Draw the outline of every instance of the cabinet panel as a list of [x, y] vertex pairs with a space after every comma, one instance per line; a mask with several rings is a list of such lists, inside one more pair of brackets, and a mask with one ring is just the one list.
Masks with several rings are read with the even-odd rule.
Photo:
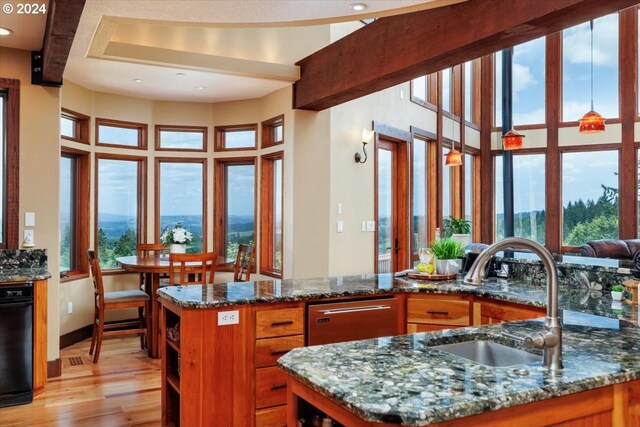
[[264, 310], [256, 312], [256, 338], [264, 338], [304, 334], [304, 309], [300, 307], [293, 308], [272, 310]]
[[265, 368], [260, 368], [256, 369], [256, 408], [258, 409], [278, 405], [286, 404], [287, 377], [284, 371], [277, 367], [269, 367]]
[[276, 361], [284, 354], [294, 348], [304, 346], [304, 335], [296, 335], [294, 336], [256, 340], [256, 355], [255, 359], [256, 367], [263, 367], [276, 365]]
[[287, 427], [287, 406], [285, 405], [270, 408], [262, 409], [256, 411], [256, 427]]
[[482, 324], [489, 324], [498, 323], [506, 321], [511, 321], [526, 320], [540, 317], [544, 317], [546, 313], [546, 309], [526, 306], [504, 302], [482, 301], [480, 305]]
[[407, 323], [422, 323], [457, 326], [468, 326], [470, 323], [469, 310], [469, 301], [456, 298], [442, 296], [437, 298], [409, 298], [407, 302]]

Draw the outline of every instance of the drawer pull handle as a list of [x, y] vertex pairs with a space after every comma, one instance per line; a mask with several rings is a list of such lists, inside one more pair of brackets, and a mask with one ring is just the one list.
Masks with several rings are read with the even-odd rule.
[[271, 352], [271, 356], [273, 356], [280, 355], [288, 353], [291, 349], [288, 349], [284, 350], [275, 350]]
[[295, 322], [291, 321], [280, 321], [276, 322], [272, 322], [271, 325], [272, 327], [277, 326], [291, 325]]
[[430, 311], [427, 311], [427, 314], [436, 315], [447, 315], [450, 313], [447, 311], [439, 311], [434, 310]]
[[271, 390], [276, 390], [284, 388], [288, 387], [287, 386], [286, 382], [285, 384], [278, 384], [271, 386]]

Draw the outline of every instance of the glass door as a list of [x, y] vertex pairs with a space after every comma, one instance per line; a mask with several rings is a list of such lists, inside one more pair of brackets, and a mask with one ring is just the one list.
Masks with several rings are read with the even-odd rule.
[[392, 271], [392, 254], [395, 244], [395, 238], [393, 230], [394, 218], [393, 162], [394, 158], [393, 144], [390, 148], [385, 144], [381, 144], [378, 148], [377, 179], [377, 186], [378, 190], [377, 197], [377, 273], [388, 273]]

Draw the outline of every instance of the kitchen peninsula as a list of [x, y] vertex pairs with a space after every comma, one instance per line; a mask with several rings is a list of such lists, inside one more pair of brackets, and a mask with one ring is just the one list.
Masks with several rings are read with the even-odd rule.
[[[310, 302], [337, 301], [392, 296], [399, 300], [398, 333], [427, 331], [543, 317], [547, 291], [542, 287], [512, 280], [490, 279], [478, 287], [466, 285], [459, 281], [436, 283], [420, 282], [383, 274], [322, 279], [304, 279], [227, 284], [214, 287], [169, 287], [159, 290], [162, 312], [163, 392], [162, 405], [163, 425], [283, 425], [287, 421], [287, 376], [275, 363], [282, 352], [304, 345], [305, 306]], [[522, 337], [533, 328], [541, 330], [541, 323], [533, 321], [428, 334], [416, 334], [408, 336], [300, 349], [280, 359], [289, 373], [299, 382], [366, 419], [369, 409], [360, 412], [340, 395], [334, 396], [331, 392], [333, 386], [309, 373], [319, 366], [335, 369], [348, 376], [355, 371], [329, 355], [335, 351], [345, 356], [355, 351], [362, 358], [381, 356], [375, 349], [379, 349], [391, 365], [402, 360], [410, 365], [421, 366], [419, 357], [456, 365], [453, 356], [436, 358], [436, 351], [420, 348], [428, 347], [429, 339], [500, 334], [503, 330], [516, 337]], [[515, 373], [504, 376], [504, 380], [482, 381], [479, 377], [491, 375], [491, 369], [480, 367], [469, 371], [470, 378], [457, 378], [464, 372], [438, 365], [444, 377], [452, 376], [453, 390], [444, 391], [440, 398], [454, 406], [461, 387], [472, 384], [476, 393], [485, 388], [512, 386], [527, 397], [497, 399], [492, 406], [483, 400], [474, 401], [471, 394], [462, 398], [472, 409], [441, 410], [449, 416], [442, 418], [427, 414], [415, 414], [416, 426], [551, 397], [540, 385], [547, 381], [540, 369], [527, 368], [527, 375]], [[570, 319], [582, 317], [569, 311], [608, 317], [616, 327], [611, 330], [592, 328], [592, 333], [605, 339], [617, 338], [621, 345], [609, 345], [609, 351], [621, 351], [615, 360], [640, 360], [635, 344], [624, 346], [627, 335], [635, 340], [640, 334], [630, 325], [638, 319], [637, 309], [625, 304], [613, 307], [610, 298], [596, 293], [589, 287], [570, 287], [563, 284], [560, 291], [560, 307]], [[635, 379], [635, 371], [626, 372], [626, 366], [590, 365], [581, 364], [593, 339], [569, 327], [566, 354], [570, 355], [565, 373], [572, 379], [585, 375], [594, 377], [566, 387], [564, 380], [558, 383], [558, 396], [613, 383]], [[395, 411], [393, 406], [407, 403], [387, 396], [390, 400], [382, 404], [381, 414]], [[371, 416], [374, 421], [399, 423], [405, 421], [401, 416], [389, 419], [380, 414]], [[167, 339], [167, 328], [179, 329], [179, 340]], [[236, 311], [237, 324], [221, 325], [228, 315]], [[409, 394], [431, 393], [430, 386], [425, 386], [424, 390], [408, 390]], [[375, 393], [370, 396], [377, 401], [381, 397]], [[590, 368], [590, 372], [584, 374], [582, 367]], [[605, 341], [594, 341], [605, 348]], [[574, 360], [574, 350], [581, 357]]]

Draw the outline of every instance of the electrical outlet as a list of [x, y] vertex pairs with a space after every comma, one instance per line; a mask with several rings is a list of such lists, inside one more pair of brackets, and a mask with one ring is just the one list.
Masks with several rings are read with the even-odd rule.
[[239, 310], [228, 311], [218, 312], [218, 326], [228, 325], [239, 324]]
[[375, 230], [375, 221], [367, 221], [366, 226], [367, 233], [368, 232], [374, 232]]
[[362, 221], [361, 230], [362, 232], [366, 232], [366, 221]]
[[337, 232], [339, 233], [343, 233], [344, 231], [344, 222], [342, 221], [337, 221]]
[[32, 247], [35, 245], [34, 240], [34, 230], [32, 229], [25, 229], [23, 232], [23, 241], [22, 246], [25, 247]]
[[73, 304], [70, 300], [67, 304], [67, 314], [69, 315], [73, 313]]

